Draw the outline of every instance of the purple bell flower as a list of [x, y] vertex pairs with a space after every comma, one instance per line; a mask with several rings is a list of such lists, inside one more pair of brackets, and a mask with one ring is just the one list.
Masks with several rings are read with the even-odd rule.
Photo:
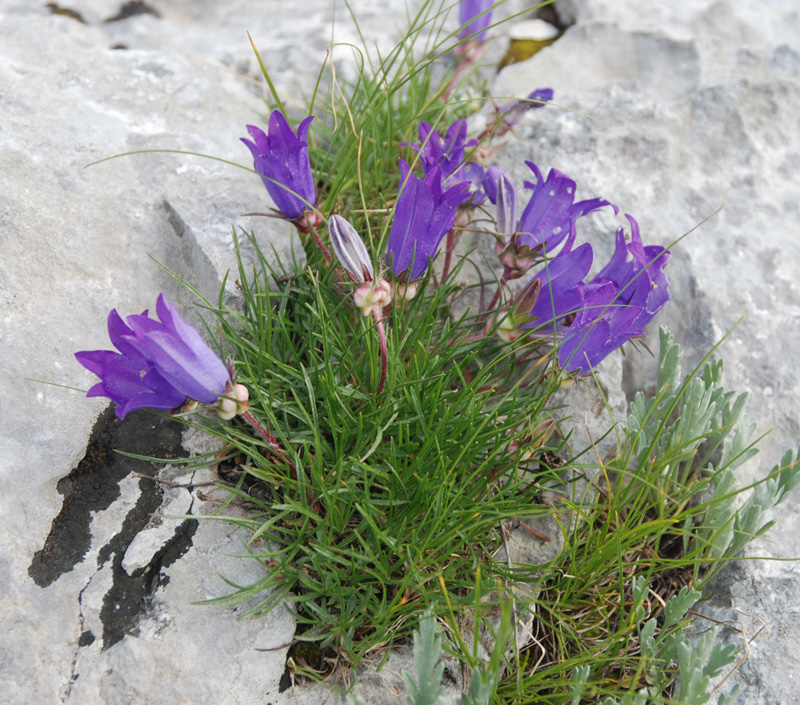
[[558, 347], [557, 355], [560, 366], [570, 373], [577, 375], [588, 372], [612, 352], [629, 340], [644, 333], [637, 323], [643, 309], [636, 306], [625, 305], [619, 296], [619, 292], [613, 284], [607, 282], [603, 284], [590, 284], [585, 287], [583, 307], [570, 328], [570, 333]]
[[[583, 282], [592, 264], [592, 250], [588, 243], [573, 249], [576, 233], [574, 222], [570, 225], [570, 235], [560, 252], [531, 279], [525, 290], [536, 291], [535, 299], [529, 296], [529, 311], [515, 311], [514, 319], [505, 327], [516, 329], [533, 329], [543, 336], [549, 332], [558, 339], [557, 357], [560, 367], [575, 375], [586, 374], [607, 356], [627, 341], [643, 334], [644, 329], [670, 298], [668, 290], [669, 280], [664, 270], [670, 255], [669, 251], [659, 246], [644, 247], [635, 218], [626, 214], [631, 226], [631, 242], [626, 241], [623, 227], [617, 231], [615, 252], [607, 265], [588, 283]], [[503, 330], [508, 339], [515, 339], [514, 330]]]
[[475, 162], [465, 162], [465, 151], [477, 145], [478, 141], [474, 139], [467, 141], [467, 124], [465, 119], [458, 119], [449, 127], [443, 141], [437, 130], [427, 123], [421, 122], [418, 128], [421, 145], [403, 142], [401, 146], [408, 146], [417, 153], [426, 177], [437, 165], [442, 171], [444, 184], [449, 185], [464, 181], [481, 182], [485, 173], [483, 167]]
[[487, 30], [491, 23], [491, 19], [492, 11], [487, 11], [493, 4], [495, 0], [462, 0], [460, 4], [459, 17], [459, 22], [462, 27], [461, 34], [462, 39], [466, 39], [477, 32], [477, 36], [471, 38], [473, 41], [482, 42], [486, 40]]
[[626, 242], [623, 228], [619, 228], [616, 234], [616, 244], [615, 251], [610, 261], [597, 275], [593, 281], [599, 283], [610, 280], [617, 288], [621, 299], [629, 306], [641, 308], [641, 313], [636, 322], [639, 328], [644, 328], [667, 302], [670, 298], [668, 287], [670, 281], [664, 271], [670, 257], [670, 252], [661, 246], [643, 246], [638, 225], [632, 216], [625, 214], [631, 225], [631, 242]]
[[586, 373], [622, 344], [643, 334], [644, 329], [669, 300], [669, 279], [664, 271], [670, 256], [669, 251], [659, 246], [643, 246], [637, 222], [632, 216], [625, 214], [631, 225], [631, 242], [626, 242], [623, 227], [617, 231], [615, 251], [610, 261], [585, 288], [583, 307], [573, 323], [569, 337], [565, 338], [558, 351], [559, 364], [568, 371], [577, 374]]
[[248, 125], [247, 129], [253, 140], [242, 138], [242, 142], [248, 146], [254, 158], [254, 168], [261, 176], [267, 190], [279, 211], [288, 219], [295, 220], [314, 207], [316, 203], [315, 185], [309, 161], [307, 135], [310, 124], [314, 116], [307, 117], [300, 124], [296, 135], [284, 116], [278, 109], [271, 113], [269, 120], [269, 136], [257, 127]]
[[536, 163], [527, 160], [526, 163], [536, 176], [536, 184], [525, 182], [525, 186], [533, 190], [529, 201], [523, 212], [518, 225], [517, 247], [527, 247], [531, 250], [541, 248], [547, 254], [552, 254], [555, 248], [569, 235], [571, 223], [583, 216], [604, 206], [611, 206], [617, 214], [618, 208], [604, 199], [598, 198], [590, 199], [574, 203], [576, 183], [556, 169], [551, 169], [545, 181]]
[[541, 330], [542, 335], [550, 335], [564, 332], [578, 313], [584, 308], [584, 279], [591, 267], [593, 259], [593, 251], [590, 244], [585, 243], [572, 250], [576, 235], [574, 224], [572, 224], [570, 236], [567, 242], [557, 256], [550, 260], [546, 264], [532, 279], [539, 279], [541, 283], [540, 293], [529, 315], [530, 320], [520, 327]]
[[502, 107], [497, 110], [498, 115], [502, 120], [501, 129], [498, 129], [497, 136], [501, 136], [518, 123], [528, 111], [545, 107], [548, 102], [552, 101], [554, 94], [553, 88], [540, 88], [532, 92], [524, 99], [514, 101]]
[[428, 261], [434, 257], [444, 235], [453, 227], [457, 208], [469, 198], [469, 183], [463, 182], [445, 188], [443, 184], [442, 169], [436, 166], [421, 180], [412, 173], [409, 164], [400, 159], [401, 180], [394, 218], [389, 236], [387, 261], [394, 274], [399, 277], [406, 272], [405, 281], [412, 281], [420, 277], [428, 267]]
[[121, 420], [127, 413], [142, 408], [170, 410], [180, 406], [189, 399], [203, 403], [214, 403], [232, 387], [233, 383], [226, 366], [202, 339], [197, 330], [181, 318], [174, 305], [166, 300], [162, 294], [158, 298], [156, 310], [160, 321], [149, 318], [147, 309], [141, 315], [130, 315], [125, 323], [115, 309], [109, 313], [108, 328], [111, 341], [118, 351], [83, 351], [75, 354], [78, 361], [102, 380], [88, 391], [88, 397], [105, 396], [117, 405], [116, 414]]

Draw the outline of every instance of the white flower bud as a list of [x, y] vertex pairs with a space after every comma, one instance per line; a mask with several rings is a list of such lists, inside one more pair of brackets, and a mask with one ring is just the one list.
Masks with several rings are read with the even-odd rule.
[[330, 216], [329, 223], [329, 233], [334, 252], [342, 265], [354, 281], [361, 282], [371, 282], [374, 278], [373, 267], [367, 250], [362, 240], [354, 228], [345, 218], [335, 214]]

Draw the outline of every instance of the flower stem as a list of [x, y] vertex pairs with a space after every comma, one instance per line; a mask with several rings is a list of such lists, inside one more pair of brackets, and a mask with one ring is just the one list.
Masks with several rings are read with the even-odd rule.
[[316, 228], [313, 224], [309, 224], [310, 230], [318, 247], [319, 247], [327, 262], [329, 264], [332, 260], [331, 254], [320, 238]]
[[502, 289], [505, 284], [508, 280], [512, 270], [507, 267], [505, 267], [502, 275], [496, 292], [487, 309], [486, 308], [486, 313], [492, 310], [498, 302], [501, 294]]
[[443, 283], [446, 280], [450, 270], [452, 254], [457, 241], [455, 235], [455, 228], [451, 228], [448, 233], [446, 243], [445, 256], [441, 278]]
[[249, 410], [245, 410], [240, 415], [259, 435], [266, 443], [270, 451], [282, 459], [290, 468], [292, 475], [296, 477], [296, 470], [289, 457], [281, 447], [277, 440], [252, 414]]
[[388, 368], [388, 351], [385, 331], [383, 323], [382, 312], [381, 307], [375, 307], [374, 312], [374, 316], [380, 340], [381, 358], [381, 374], [380, 381], [377, 393], [379, 395], [384, 391]]

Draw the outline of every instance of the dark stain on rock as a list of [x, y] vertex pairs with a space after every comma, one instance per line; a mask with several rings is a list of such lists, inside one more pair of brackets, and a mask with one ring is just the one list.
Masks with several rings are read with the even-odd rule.
[[[186, 456], [180, 445], [181, 424], [144, 412], [133, 413], [121, 422], [110, 406], [98, 419], [91, 433], [85, 456], [69, 474], [58, 482], [57, 489], [64, 498], [60, 512], [53, 521], [50, 531], [41, 550], [36, 552], [28, 571], [30, 577], [41, 587], [48, 586], [82, 561], [91, 544], [90, 526], [93, 513], [107, 509], [120, 495], [119, 482], [133, 471], [153, 477], [159, 468], [156, 464], [119, 455], [115, 450], [168, 459]], [[139, 481], [147, 514], [140, 512], [137, 518], [141, 529], [161, 503], [162, 491], [153, 481]], [[137, 507], [144, 502], [140, 497]]]
[[91, 512], [107, 508], [119, 495], [118, 481], [122, 478], [112, 476], [108, 467], [111, 448], [112, 426], [116, 418], [110, 406], [99, 418], [94, 427], [89, 440], [85, 456], [73, 470], [57, 483], [57, 491], [64, 496], [61, 510], [52, 523], [50, 531], [41, 550], [36, 552], [28, 571], [29, 575], [39, 587], [46, 587], [82, 560], [91, 543], [90, 529]]
[[[64, 497], [61, 510], [53, 522], [42, 549], [35, 554], [27, 572], [38, 586], [45, 588], [80, 563], [91, 546], [92, 538], [90, 528], [93, 513], [105, 510], [120, 496], [119, 482], [133, 472], [154, 477], [160, 465], [120, 455], [115, 450], [164, 459], [186, 457], [180, 443], [182, 425], [178, 423], [146, 412], [136, 412], [119, 421], [110, 406], [99, 418], [91, 434], [84, 457], [75, 469], [59, 481], [57, 489]], [[121, 568], [125, 551], [137, 533], [143, 529], [163, 500], [159, 484], [143, 478], [139, 482], [140, 497], [123, 521], [120, 531], [98, 551], [98, 568], [111, 560], [113, 584], [105, 598], [101, 616], [104, 626], [103, 647], [107, 648], [132, 631], [146, 607], [146, 598], [167, 580], [161, 571], [183, 555], [191, 545], [197, 524], [187, 521], [177, 526], [174, 536], [158, 551], [149, 565], [129, 577]], [[94, 635], [84, 634], [80, 639], [87, 644], [94, 640]]]
[[94, 635], [91, 631], [87, 630], [80, 635], [78, 642], [79, 647], [84, 647], [92, 644], [96, 640]]
[[77, 21], [83, 24], [87, 24], [80, 13], [71, 9], [59, 6], [58, 3], [52, 2], [48, 2], [46, 6], [52, 14], [68, 17]]
[[168, 583], [170, 579], [162, 571], [185, 554], [191, 546], [193, 537], [197, 529], [197, 521], [187, 519], [179, 525], [172, 537], [155, 555], [150, 563], [130, 576], [123, 569], [121, 564], [126, 550], [130, 542], [147, 521], [151, 512], [146, 510], [144, 523], [139, 522], [140, 515], [137, 507], [126, 517], [122, 531], [100, 552], [113, 560], [112, 567], [113, 583], [111, 589], [105, 595], [100, 615], [103, 626], [103, 651], [130, 634], [135, 634], [139, 620], [147, 610], [149, 598], [157, 588]]
[[126, 3], [122, 6], [117, 14], [104, 20], [104, 24], [127, 19], [138, 15], [149, 14], [154, 16], [160, 18], [159, 12], [140, 0], [133, 0]]

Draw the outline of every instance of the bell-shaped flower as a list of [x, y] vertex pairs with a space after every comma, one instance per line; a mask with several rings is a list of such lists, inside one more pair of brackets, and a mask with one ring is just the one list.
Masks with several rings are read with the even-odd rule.
[[621, 298], [629, 306], [637, 307], [642, 311], [636, 321], [636, 326], [643, 329], [670, 298], [668, 287], [670, 281], [664, 270], [669, 260], [670, 252], [661, 246], [644, 246], [640, 234], [638, 224], [632, 216], [625, 214], [631, 225], [631, 242], [626, 241], [623, 228], [619, 228], [616, 234], [616, 244], [614, 254], [609, 262], [597, 275], [593, 281], [599, 283], [610, 280], [617, 288]]
[[255, 126], [248, 125], [247, 129], [253, 140], [242, 138], [242, 142], [248, 146], [254, 158], [254, 168], [261, 176], [267, 190], [279, 211], [288, 219], [295, 220], [302, 217], [306, 211], [312, 210], [316, 202], [315, 186], [309, 160], [307, 135], [310, 124], [314, 116], [307, 117], [300, 123], [296, 136], [283, 114], [278, 110], [274, 110], [269, 118], [268, 135]]
[[467, 121], [459, 118], [449, 127], [443, 140], [437, 131], [429, 123], [421, 122], [418, 128], [420, 144], [404, 143], [400, 146], [408, 146], [417, 153], [426, 177], [435, 167], [439, 167], [443, 175], [443, 184], [450, 185], [464, 181], [475, 183], [483, 180], [484, 168], [478, 163], [465, 161], [467, 150], [477, 145], [477, 139], [467, 140]]
[[488, 28], [491, 24], [492, 11], [490, 9], [496, 0], [461, 0], [459, 11], [459, 21], [462, 28], [460, 33], [462, 38], [466, 39], [474, 35], [471, 40], [479, 43], [485, 41]]
[[[203, 403], [215, 403], [235, 389], [227, 367], [202, 339], [198, 331], [181, 318], [173, 304], [167, 301], [162, 294], [158, 298], [156, 311], [160, 320], [151, 319], [146, 309], [142, 314], [129, 316], [126, 324], [114, 309], [109, 313], [108, 328], [111, 341], [118, 351], [85, 351], [76, 353], [76, 357], [81, 364], [102, 379], [90, 389], [87, 396], [105, 396], [117, 405], [116, 413], [119, 418], [136, 409], [145, 408], [170, 411], [190, 400]], [[242, 396], [238, 391], [233, 394], [237, 398]]]
[[584, 279], [590, 270], [593, 259], [593, 250], [589, 244], [585, 243], [572, 250], [576, 235], [573, 223], [569, 239], [557, 256], [547, 262], [533, 278], [541, 281], [541, 289], [535, 304], [529, 314], [530, 320], [522, 327], [538, 330], [542, 336], [560, 335], [569, 327], [576, 316], [583, 309], [584, 297]]
[[374, 280], [374, 272], [369, 254], [361, 238], [353, 226], [346, 219], [341, 216], [335, 214], [330, 216], [329, 223], [329, 233], [333, 249], [339, 261], [354, 282], [366, 283]]
[[408, 282], [417, 279], [426, 271], [429, 261], [434, 257], [444, 235], [453, 227], [457, 208], [469, 198], [469, 183], [463, 182], [444, 188], [441, 168], [436, 166], [422, 180], [415, 176], [406, 162], [400, 159], [401, 180], [394, 218], [389, 236], [387, 262], [395, 275]]
[[573, 374], [584, 374], [624, 343], [643, 334], [644, 329], [669, 300], [669, 279], [664, 271], [670, 255], [669, 251], [659, 246], [643, 246], [637, 222], [632, 216], [625, 214], [631, 225], [631, 242], [626, 241], [623, 227], [617, 231], [615, 251], [610, 261], [585, 288], [582, 308], [558, 350], [559, 365]]
[[529, 94], [526, 98], [514, 101], [503, 106], [497, 109], [497, 114], [499, 125], [495, 133], [498, 137], [503, 135], [509, 130], [520, 122], [524, 116], [528, 111], [544, 107], [553, 99], [554, 93], [553, 89], [549, 88], [539, 88]]
[[560, 367], [575, 375], [586, 374], [607, 356], [627, 341], [644, 333], [638, 323], [642, 313], [642, 307], [627, 305], [614, 284], [610, 282], [588, 284], [584, 290], [584, 302], [567, 335], [558, 347], [557, 355]]
[[536, 176], [536, 183], [525, 182], [525, 186], [533, 191], [518, 224], [516, 242], [517, 247], [526, 247], [530, 250], [539, 249], [552, 256], [555, 249], [570, 233], [570, 224], [579, 218], [604, 206], [610, 206], [618, 213], [618, 208], [604, 199], [596, 198], [574, 203], [576, 185], [574, 181], [555, 169], [551, 169], [546, 180], [534, 161], [525, 162]]

